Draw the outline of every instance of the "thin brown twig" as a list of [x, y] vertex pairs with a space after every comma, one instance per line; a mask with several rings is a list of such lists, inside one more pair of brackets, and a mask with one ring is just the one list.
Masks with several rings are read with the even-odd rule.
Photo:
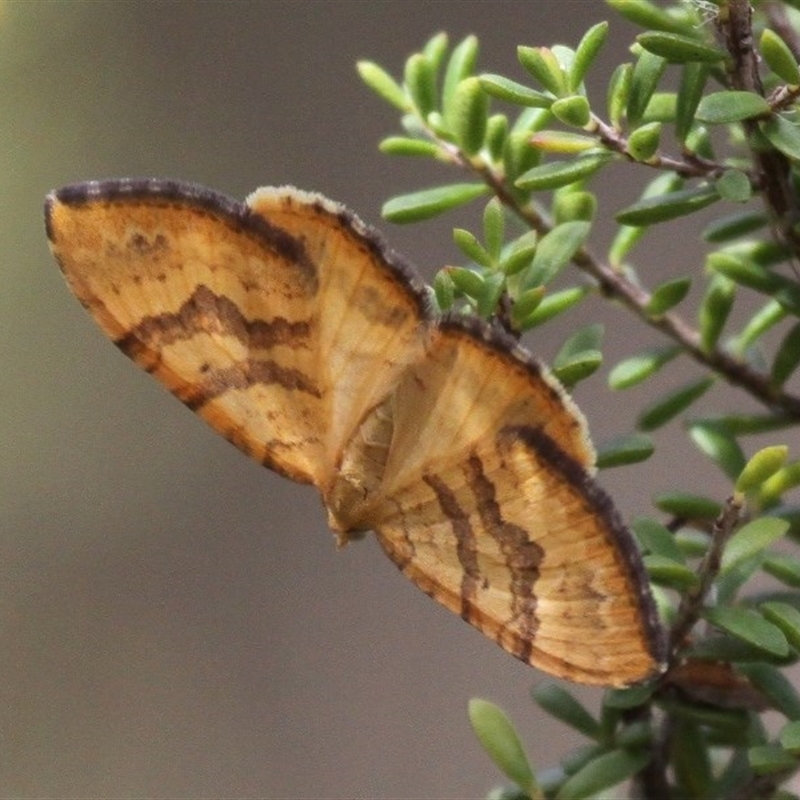
[[[759, 72], [759, 58], [754, 46], [752, 26], [752, 9], [748, 0], [728, 0], [717, 17], [717, 31], [730, 57], [728, 74], [731, 88], [765, 95]], [[761, 148], [753, 147], [753, 160], [762, 179], [757, 183], [763, 187], [762, 197], [780, 238], [791, 247], [796, 259], [800, 257], [800, 235], [795, 229], [797, 210], [797, 200], [791, 183], [789, 161], [781, 152], [773, 148]], [[744, 130], [751, 139], [761, 135], [757, 119], [743, 120]]]
[[681, 600], [674, 623], [670, 632], [670, 660], [674, 661], [685, 638], [700, 616], [703, 604], [720, 570], [724, 548], [740, 519], [743, 501], [739, 495], [733, 495], [727, 501], [713, 525], [709, 547], [698, 568], [698, 584], [686, 591]]
[[596, 134], [600, 144], [634, 162], [653, 168], [672, 171], [684, 178], [714, 178], [729, 168], [725, 165], [705, 158], [697, 154], [685, 154], [679, 157], [666, 154], [658, 151], [650, 158], [645, 161], [636, 160], [629, 154], [628, 141], [624, 134], [595, 115], [592, 115], [591, 126], [587, 128], [588, 132]]
[[[768, 375], [757, 370], [744, 361], [717, 347], [703, 349], [699, 332], [674, 311], [653, 315], [647, 309], [652, 295], [640, 285], [629, 280], [621, 273], [594, 256], [588, 248], [582, 246], [571, 259], [577, 267], [594, 279], [603, 294], [618, 301], [634, 313], [649, 326], [658, 330], [680, 345], [683, 351], [700, 364], [720, 375], [732, 385], [742, 388], [769, 408], [779, 409], [794, 418], [800, 419], [800, 397], [787, 392], [772, 383]], [[552, 229], [552, 223], [532, 205], [521, 206], [517, 198], [506, 186], [504, 176], [495, 172], [485, 163], [472, 160], [463, 154], [458, 147], [439, 138], [432, 130], [429, 134], [454, 164], [477, 173], [504, 205], [532, 229], [542, 234]], [[699, 170], [718, 168], [714, 162], [700, 164]], [[675, 162], [686, 169], [690, 169], [688, 161]]]
[[[718, 348], [706, 350], [702, 347], [700, 334], [679, 315], [673, 312], [656, 315], [649, 314], [648, 305], [651, 298], [650, 293], [595, 257], [587, 248], [581, 247], [573, 257], [573, 263], [597, 282], [601, 292], [626, 306], [648, 325], [660, 331], [679, 344], [685, 352], [698, 362], [722, 376], [730, 383], [745, 390], [769, 407], [778, 408], [795, 418], [800, 419], [800, 397], [785, 392], [771, 383], [767, 375], [760, 372], [745, 362]], [[552, 226], [532, 207], [521, 207], [501, 179], [487, 168], [478, 170], [500, 200], [520, 217], [532, 228], [542, 233], [547, 232]]]

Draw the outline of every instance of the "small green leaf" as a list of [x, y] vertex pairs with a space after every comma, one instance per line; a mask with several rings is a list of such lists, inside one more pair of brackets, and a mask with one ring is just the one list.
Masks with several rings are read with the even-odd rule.
[[442, 106], [445, 117], [449, 119], [452, 113], [452, 104], [459, 85], [467, 78], [473, 75], [477, 61], [479, 46], [478, 39], [473, 35], [468, 35], [452, 51], [445, 73], [442, 91]]
[[499, 707], [485, 700], [474, 698], [469, 703], [468, 710], [470, 721], [474, 731], [484, 749], [498, 768], [511, 780], [532, 796], [537, 793], [541, 796], [534, 775], [516, 732], [509, 719]]
[[547, 109], [539, 108], [522, 108], [518, 114], [511, 129], [512, 134], [528, 134], [543, 128], [552, 121], [552, 117]]
[[765, 28], [762, 32], [760, 39], [760, 48], [761, 54], [768, 66], [780, 79], [793, 86], [800, 84], [800, 68], [791, 50], [779, 35], [769, 28]]
[[519, 319], [519, 330], [527, 330], [548, 321], [554, 317], [572, 308], [583, 300], [590, 291], [588, 287], [573, 287], [545, 295], [534, 311], [523, 319]]
[[712, 275], [708, 283], [706, 291], [697, 313], [700, 329], [700, 345], [704, 352], [708, 353], [716, 347], [726, 323], [736, 297], [736, 284], [723, 275]]
[[701, 42], [695, 39], [680, 34], [660, 32], [647, 32], [637, 35], [636, 40], [644, 49], [673, 63], [699, 62], [712, 63], [722, 60], [726, 55], [724, 51]]
[[683, 564], [662, 555], [651, 554], [643, 556], [643, 562], [650, 578], [653, 582], [682, 592], [698, 584], [698, 578], [694, 571]]
[[633, 722], [624, 726], [615, 737], [615, 741], [618, 745], [627, 749], [632, 749], [650, 746], [653, 741], [653, 732], [649, 722], [642, 721], [640, 722]]
[[508, 118], [503, 114], [495, 114], [488, 117], [487, 121], [486, 140], [486, 147], [493, 162], [501, 162], [508, 131]]
[[694, 640], [684, 653], [689, 657], [700, 660], [708, 661], [737, 662], [737, 666], [754, 662], [760, 662], [775, 661], [782, 664], [786, 662], [786, 656], [780, 657], [767, 653], [762, 649], [735, 637], [725, 634], [719, 634]]
[[388, 155], [411, 156], [436, 157], [440, 154], [439, 146], [431, 141], [406, 137], [396, 136], [392, 136], [384, 139], [380, 142], [379, 147], [380, 152]]
[[578, 771], [595, 758], [607, 751], [607, 748], [599, 744], [593, 743], [582, 745], [562, 756], [560, 760], [560, 764], [566, 777]]
[[713, 184], [722, 198], [730, 202], [742, 203], [746, 202], [751, 198], [752, 192], [752, 188], [749, 179], [745, 173], [739, 170], [733, 169], [727, 169]]
[[766, 620], [763, 616], [754, 610], [736, 606], [738, 607], [717, 607], [704, 609], [703, 617], [720, 629], [726, 631], [732, 635], [769, 653], [779, 656], [785, 656], [789, 654], [789, 646], [785, 636], [779, 628]]
[[680, 414], [705, 393], [713, 383], [714, 379], [710, 377], [704, 377], [692, 381], [672, 391], [644, 409], [637, 419], [637, 428], [643, 431], [652, 431], [665, 424]]
[[706, 258], [706, 266], [716, 272], [722, 274], [740, 284], [769, 295], [788, 311], [796, 316], [800, 314], [800, 288], [796, 283], [785, 277], [752, 262], [746, 261], [725, 252], [712, 252]]
[[773, 146], [791, 159], [800, 161], [800, 126], [781, 116], [776, 114], [760, 124], [761, 131]]
[[786, 465], [764, 481], [761, 487], [760, 497], [760, 501], [763, 506], [769, 506], [774, 504], [787, 492], [800, 484], [800, 462], [795, 461]]
[[628, 136], [627, 151], [630, 157], [636, 161], [645, 162], [652, 158], [656, 153], [660, 143], [661, 125], [658, 121], [639, 126]]
[[787, 316], [787, 310], [779, 303], [770, 299], [747, 323], [744, 328], [735, 338], [731, 345], [732, 350], [740, 354], [745, 352], [753, 345], [755, 341]]
[[455, 289], [454, 284], [447, 270], [441, 270], [435, 275], [433, 286], [436, 302], [439, 310], [446, 311], [453, 307], [455, 296]]
[[773, 385], [782, 386], [794, 373], [800, 363], [800, 321], [789, 329], [778, 347], [772, 364], [770, 377]]
[[567, 389], [571, 389], [577, 383], [593, 374], [602, 364], [602, 353], [598, 350], [587, 350], [565, 357], [555, 359], [552, 366], [553, 372], [559, 380]]
[[707, 225], [702, 234], [704, 240], [711, 243], [723, 243], [743, 236], [765, 227], [769, 222], [769, 216], [762, 210], [748, 210], [717, 219]]
[[699, 121], [711, 124], [719, 124], [736, 122], [756, 117], [769, 115], [772, 109], [764, 98], [754, 92], [727, 90], [705, 95], [700, 102], [696, 112], [696, 117]]
[[567, 92], [567, 79], [562, 68], [553, 52], [549, 48], [543, 47], [536, 48], [524, 46], [519, 46], [517, 50], [518, 59], [524, 68], [541, 83], [543, 87], [557, 97]]
[[650, 457], [654, 451], [654, 446], [650, 437], [644, 434], [633, 433], [619, 436], [598, 447], [597, 460], [597, 468], [601, 470], [641, 462]]
[[588, 100], [582, 95], [572, 95], [555, 100], [550, 107], [551, 113], [561, 122], [567, 125], [582, 128], [588, 124], [591, 119], [591, 111]]
[[648, 313], [653, 316], [659, 316], [672, 308], [683, 300], [688, 293], [691, 285], [691, 279], [686, 277], [671, 280], [661, 285], [655, 289], [645, 308]]
[[467, 155], [475, 155], [483, 145], [486, 132], [486, 127], [488, 115], [488, 97], [482, 89], [479, 79], [475, 77], [468, 77], [461, 81], [455, 88], [446, 118], [450, 129], [456, 141]]
[[792, 252], [785, 243], [769, 239], [747, 239], [727, 246], [724, 251], [736, 258], [764, 267], [770, 267], [780, 265], [792, 258]]
[[[611, 265], [615, 267], [622, 266], [627, 256], [645, 232], [644, 228], [633, 226], [620, 225], [609, 249], [608, 258]], [[647, 184], [640, 198], [641, 200], [662, 195], [678, 189], [682, 184], [681, 179], [673, 173], [667, 172], [659, 175]]]
[[681, 352], [679, 347], [675, 345], [660, 345], [641, 352], [618, 363], [611, 371], [608, 378], [608, 385], [613, 389], [617, 390], [629, 388], [640, 383], [655, 374], [669, 361], [675, 357]]
[[676, 518], [686, 520], [713, 520], [718, 516], [721, 510], [721, 505], [716, 501], [709, 498], [684, 492], [664, 492], [652, 498], [654, 505], [662, 511]]
[[650, 760], [650, 753], [646, 751], [637, 752], [619, 749], [603, 754], [594, 759], [568, 778], [562, 785], [556, 795], [556, 800], [578, 800], [591, 797], [606, 789], [616, 786], [642, 770]]
[[515, 181], [515, 185], [526, 190], [538, 191], [554, 189], [589, 177], [601, 169], [612, 157], [608, 154], [584, 155], [568, 161], [551, 161], [532, 168], [524, 173]]
[[693, 212], [703, 208], [719, 200], [719, 195], [714, 185], [705, 185], [677, 191], [658, 197], [650, 197], [633, 204], [618, 212], [615, 216], [617, 222], [627, 225], [648, 225], [673, 219]]
[[661, 123], [673, 123], [676, 115], [677, 99], [674, 92], [661, 92], [655, 91], [651, 97], [641, 121], [646, 124]]
[[404, 78], [404, 84], [408, 93], [420, 115], [424, 118], [436, 108], [436, 88], [434, 67], [429, 59], [423, 53], [415, 53], [408, 58], [405, 65]]
[[762, 567], [763, 571], [771, 575], [786, 585], [795, 588], [800, 588], [800, 559], [784, 554], [769, 554], [765, 557]]
[[483, 74], [479, 78], [482, 87], [486, 93], [498, 99], [517, 105], [542, 108], [549, 108], [553, 102], [553, 98], [524, 85], [500, 75], [494, 74]]
[[572, 187], [567, 187], [568, 190], [557, 191], [553, 199], [552, 212], [554, 221], [558, 225], [568, 222], [579, 221], [590, 222], [594, 219], [597, 208], [597, 200], [594, 194], [587, 191], [577, 190]]
[[682, 33], [686, 30], [687, 24], [649, 0], [607, 0], [607, 4], [617, 11], [624, 18], [643, 28], [676, 33]]
[[778, 446], [769, 446], [761, 449], [750, 458], [736, 481], [735, 490], [741, 493], [747, 493], [753, 491], [785, 465], [788, 457], [788, 447], [782, 445]]
[[619, 64], [615, 70], [609, 82], [606, 101], [609, 120], [614, 128], [621, 129], [623, 120], [630, 97], [630, 90], [633, 71], [633, 65], [629, 63]]
[[484, 282], [485, 289], [481, 296], [477, 297], [477, 312], [480, 317], [487, 319], [497, 311], [497, 307], [505, 287], [505, 279], [503, 275], [498, 273], [493, 273], [486, 276]]
[[608, 32], [608, 23], [604, 21], [594, 25], [584, 34], [575, 51], [574, 61], [569, 73], [569, 89], [574, 92], [579, 89], [589, 68], [606, 40]]
[[534, 254], [537, 240], [537, 233], [530, 229], [508, 245], [504, 250], [500, 257], [499, 268], [508, 276], [512, 276], [517, 274], [530, 265]]
[[570, 337], [562, 346], [552, 362], [553, 371], [562, 383], [568, 388], [572, 387], [579, 381], [587, 377], [597, 370], [602, 363], [602, 354], [600, 350], [603, 333], [603, 326], [599, 324], [593, 324], [580, 329]]
[[428, 219], [471, 201], [487, 193], [488, 189], [483, 183], [464, 183], [442, 186], [410, 193], [393, 198], [386, 202], [382, 209], [382, 214], [385, 219], [397, 223], [408, 223]]
[[[706, 534], [691, 527], [679, 528], [675, 533], [675, 543], [685, 558], [699, 558], [705, 555], [708, 549], [710, 537]], [[706, 523], [711, 520], [698, 517], [694, 519], [685, 519], [679, 515], [673, 520], [673, 524], [688, 522], [689, 524]], [[704, 498], [696, 498], [699, 500], [704, 500], [709, 503], [714, 502]]]
[[699, 62], [686, 62], [682, 68], [681, 77], [676, 104], [675, 135], [681, 143], [685, 143], [694, 123], [697, 108], [702, 96], [709, 72], [709, 65]]
[[520, 175], [540, 163], [541, 159], [541, 153], [529, 144], [530, 132], [511, 132], [506, 138], [503, 156], [503, 161], [506, 172], [506, 179], [511, 183]]
[[775, 541], [783, 536], [789, 528], [789, 524], [784, 520], [771, 517], [761, 517], [746, 524], [737, 531], [728, 542], [723, 553], [720, 575], [725, 575], [743, 562], [759, 554]]
[[600, 736], [601, 731], [599, 723], [572, 694], [560, 686], [551, 682], [545, 682], [535, 687], [532, 691], [533, 698], [540, 707], [552, 716], [591, 739], [597, 740]]
[[491, 257], [493, 262], [497, 262], [500, 258], [505, 232], [505, 219], [503, 209], [499, 199], [495, 196], [487, 204], [484, 210], [483, 219], [483, 233], [487, 249]]
[[666, 68], [667, 60], [646, 50], [642, 50], [634, 65], [630, 81], [627, 109], [627, 116], [631, 125], [636, 126], [640, 123], [651, 98], [657, 87], [658, 83]]
[[444, 32], [438, 32], [429, 39], [424, 46], [422, 51], [425, 56], [431, 63], [435, 71], [438, 72], [448, 48], [448, 35]]
[[383, 99], [405, 113], [410, 111], [411, 105], [403, 89], [384, 69], [375, 63], [367, 60], [362, 60], [357, 63], [357, 71], [365, 84]]
[[484, 294], [485, 288], [485, 283], [484, 276], [477, 271], [471, 269], [459, 267], [455, 267], [446, 269], [446, 272], [453, 284], [456, 290], [461, 293], [473, 298], [479, 298]]
[[695, 798], [710, 797], [709, 788], [712, 781], [712, 770], [710, 760], [708, 741], [705, 732], [697, 721], [675, 715], [674, 729], [671, 733], [670, 762], [677, 778], [678, 790], [682, 796]]
[[790, 720], [800, 720], [800, 697], [792, 684], [781, 671], [772, 665], [763, 663], [752, 663], [750, 664], [742, 664], [738, 668], [753, 684], [760, 691], [766, 696], [773, 708], [779, 711]]
[[735, 413], [716, 415], [711, 415], [695, 421], [704, 422], [724, 429], [734, 436], [770, 433], [790, 427], [795, 424], [790, 416], [781, 412], [770, 413], [742, 414]]
[[633, 530], [642, 546], [648, 553], [665, 557], [684, 565], [685, 561], [683, 554], [677, 545], [673, 533], [658, 521], [650, 517], [638, 517], [630, 524]]
[[700, 450], [715, 462], [731, 480], [736, 480], [744, 468], [746, 461], [741, 448], [734, 438], [725, 430], [702, 423], [692, 423], [688, 430], [690, 437]]
[[516, 324], [530, 315], [541, 303], [546, 291], [545, 287], [541, 286], [522, 293], [517, 298], [514, 303], [512, 310], [512, 320]]
[[492, 263], [492, 257], [480, 243], [476, 237], [470, 232], [464, 229], [457, 228], [453, 230], [453, 240], [465, 256], [478, 265], [485, 267], [490, 267]]
[[597, 148], [598, 142], [593, 137], [566, 131], [544, 130], [533, 135], [529, 140], [531, 146], [542, 151], [563, 154], [580, 154]]
[[779, 741], [783, 749], [795, 755], [800, 755], [800, 721], [793, 721], [785, 724], [779, 734]]
[[791, 770], [797, 767], [797, 760], [780, 746], [772, 744], [753, 746], [748, 749], [748, 761], [754, 773], [762, 775]]
[[553, 228], [539, 240], [530, 269], [524, 272], [519, 286], [522, 291], [541, 285], [548, 285], [573, 257], [583, 244], [587, 237], [591, 228], [591, 223], [580, 221], [562, 223]]
[[604, 718], [610, 709], [625, 710], [640, 706], [648, 700], [653, 694], [655, 687], [652, 683], [643, 683], [624, 688], [605, 690], [602, 703]]
[[800, 610], [784, 602], [774, 601], [761, 604], [759, 608], [766, 619], [782, 630], [792, 648], [800, 651]]
[[593, 323], [579, 329], [569, 337], [560, 350], [558, 355], [570, 356], [588, 350], [599, 350], [602, 344], [604, 333], [604, 326], [600, 323]]

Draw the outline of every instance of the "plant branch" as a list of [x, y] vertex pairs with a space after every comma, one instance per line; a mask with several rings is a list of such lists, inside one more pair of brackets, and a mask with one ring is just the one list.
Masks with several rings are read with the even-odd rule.
[[[785, 392], [772, 384], [767, 375], [756, 370], [745, 362], [718, 348], [704, 350], [701, 345], [700, 334], [674, 311], [655, 316], [649, 313], [648, 304], [651, 298], [650, 293], [595, 257], [587, 248], [581, 248], [573, 257], [573, 263], [597, 282], [602, 293], [622, 303], [648, 325], [663, 333], [681, 346], [683, 350], [695, 360], [725, 378], [729, 383], [744, 389], [768, 407], [777, 408], [800, 420], [800, 397]], [[501, 201], [533, 229], [545, 234], [553, 226], [532, 206], [522, 207], [506, 186], [502, 178], [485, 166], [478, 166], [461, 157], [460, 163], [478, 172]]]
[[[753, 92], [765, 96], [758, 68], [759, 58], [754, 48], [752, 25], [752, 11], [749, 0], [729, 0], [720, 10], [717, 20], [717, 31], [731, 57], [729, 64], [729, 81], [733, 89]], [[761, 178], [758, 183], [763, 189], [762, 195], [768, 211], [774, 222], [779, 237], [791, 247], [796, 258], [800, 257], [800, 235], [793, 229], [796, 218], [797, 200], [790, 181], [790, 166], [787, 158], [776, 149], [752, 147], [752, 156]], [[743, 126], [751, 141], [761, 136], [758, 120], [743, 120]]]
[[672, 171], [684, 178], [703, 178], [716, 177], [728, 169], [725, 165], [705, 158], [695, 153], [687, 153], [680, 157], [670, 156], [657, 151], [649, 160], [641, 161], [633, 158], [629, 152], [627, 137], [621, 132], [598, 117], [593, 115], [588, 131], [597, 135], [600, 143], [610, 150], [618, 153], [634, 163], [641, 164], [653, 168]]
[[698, 568], [698, 584], [687, 590], [681, 599], [676, 618], [670, 633], [670, 661], [673, 663], [685, 638], [700, 616], [704, 601], [720, 569], [724, 548], [740, 518], [743, 502], [740, 496], [734, 495], [728, 499], [713, 525], [709, 547]]
[[[700, 333], [675, 312], [653, 315], [647, 309], [652, 294], [594, 256], [588, 248], [582, 247], [573, 257], [573, 264], [595, 280], [604, 295], [618, 301], [634, 313], [649, 326], [658, 330], [680, 345], [683, 351], [700, 364], [720, 375], [731, 384], [745, 390], [769, 408], [779, 409], [794, 418], [800, 419], [800, 396], [793, 395], [772, 384], [767, 374], [758, 371], [742, 360], [717, 347], [707, 350], [702, 347]], [[532, 229], [543, 235], [552, 229], [552, 222], [531, 204], [522, 206], [506, 184], [504, 176], [496, 172], [482, 160], [470, 159], [454, 144], [444, 141], [428, 128], [428, 134], [450, 161], [461, 168], [477, 173], [504, 205]], [[704, 163], [703, 169], [719, 167], [712, 162]], [[689, 169], [688, 163], [679, 162]]]

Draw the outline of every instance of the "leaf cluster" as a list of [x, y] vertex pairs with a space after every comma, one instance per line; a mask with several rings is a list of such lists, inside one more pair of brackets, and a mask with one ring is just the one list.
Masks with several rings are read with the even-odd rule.
[[[667, 672], [648, 685], [607, 692], [595, 717], [566, 690], [548, 683], [535, 689], [534, 699], [541, 709], [578, 731], [588, 742], [552, 769], [535, 772], [504, 713], [484, 701], [472, 701], [469, 718], [488, 753], [514, 785], [495, 797], [590, 798], [631, 780], [645, 797], [770, 797], [800, 766], [800, 698], [783, 671], [800, 658], [800, 510], [789, 497], [800, 482], [800, 463], [779, 443], [754, 451], [747, 437], [783, 431], [800, 422], [800, 279], [795, 265], [800, 257], [800, 128], [798, 124], [800, 11], [794, 2], [761, 2], [752, 14], [743, 0], [661, 4], [648, 0], [606, 0], [610, 9], [642, 28], [624, 61], [607, 77], [600, 98], [586, 89], [610, 30], [606, 21], [591, 26], [574, 46], [519, 45], [519, 76], [478, 71], [479, 41], [472, 35], [451, 47], [446, 34], [437, 34], [407, 60], [402, 77], [396, 79], [373, 61], [357, 65], [363, 81], [401, 113], [401, 131], [380, 142], [387, 155], [428, 159], [457, 174], [456, 179], [392, 198], [382, 208], [388, 221], [413, 224], [475, 201], [484, 203], [480, 231], [455, 228], [452, 236], [462, 262], [438, 272], [431, 291], [441, 311], [476, 314], [516, 336], [574, 310], [592, 296], [608, 300], [662, 337], [658, 345], [632, 351], [607, 371], [608, 389], [621, 393], [662, 372], [675, 378], [672, 387], [632, 415], [631, 430], [598, 447], [599, 468], [626, 466], [651, 457], [657, 432], [678, 420], [692, 446], [720, 470], [731, 486], [728, 499], [668, 486], [653, 491], [654, 515], [634, 520], [634, 529], [672, 647]], [[635, 265], [635, 253], [649, 229], [705, 210], [717, 213], [703, 231], [704, 259], [693, 272], [654, 282]], [[603, 328], [592, 321], [573, 330], [553, 359], [552, 370], [568, 388], [593, 375], [603, 363]], [[634, 163], [641, 178], [638, 200], [603, 214], [616, 222], [615, 236], [603, 254], [592, 249], [592, 231], [601, 206], [592, 181]], [[759, 411], [692, 412], [723, 381], [757, 403]], [[767, 709], [784, 715], [778, 735], [769, 733], [762, 719]], [[685, 378], [688, 363], [700, 367], [700, 375]]]

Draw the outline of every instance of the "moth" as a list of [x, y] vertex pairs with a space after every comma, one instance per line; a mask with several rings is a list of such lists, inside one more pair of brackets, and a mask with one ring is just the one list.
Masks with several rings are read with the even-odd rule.
[[258, 189], [242, 203], [196, 185], [150, 179], [86, 182], [54, 191], [46, 200], [46, 227], [51, 249], [71, 289], [107, 336], [126, 354], [244, 453], [292, 480], [314, 485], [322, 497], [329, 525], [341, 546], [372, 531], [388, 556], [419, 588], [523, 661], [556, 676], [582, 683], [621, 686], [646, 679], [661, 670], [666, 646], [637, 548], [609, 498], [593, 478], [595, 458], [583, 416], [547, 369], [506, 334], [470, 315], [436, 315], [417, 273], [351, 212], [322, 196], [285, 187]]

